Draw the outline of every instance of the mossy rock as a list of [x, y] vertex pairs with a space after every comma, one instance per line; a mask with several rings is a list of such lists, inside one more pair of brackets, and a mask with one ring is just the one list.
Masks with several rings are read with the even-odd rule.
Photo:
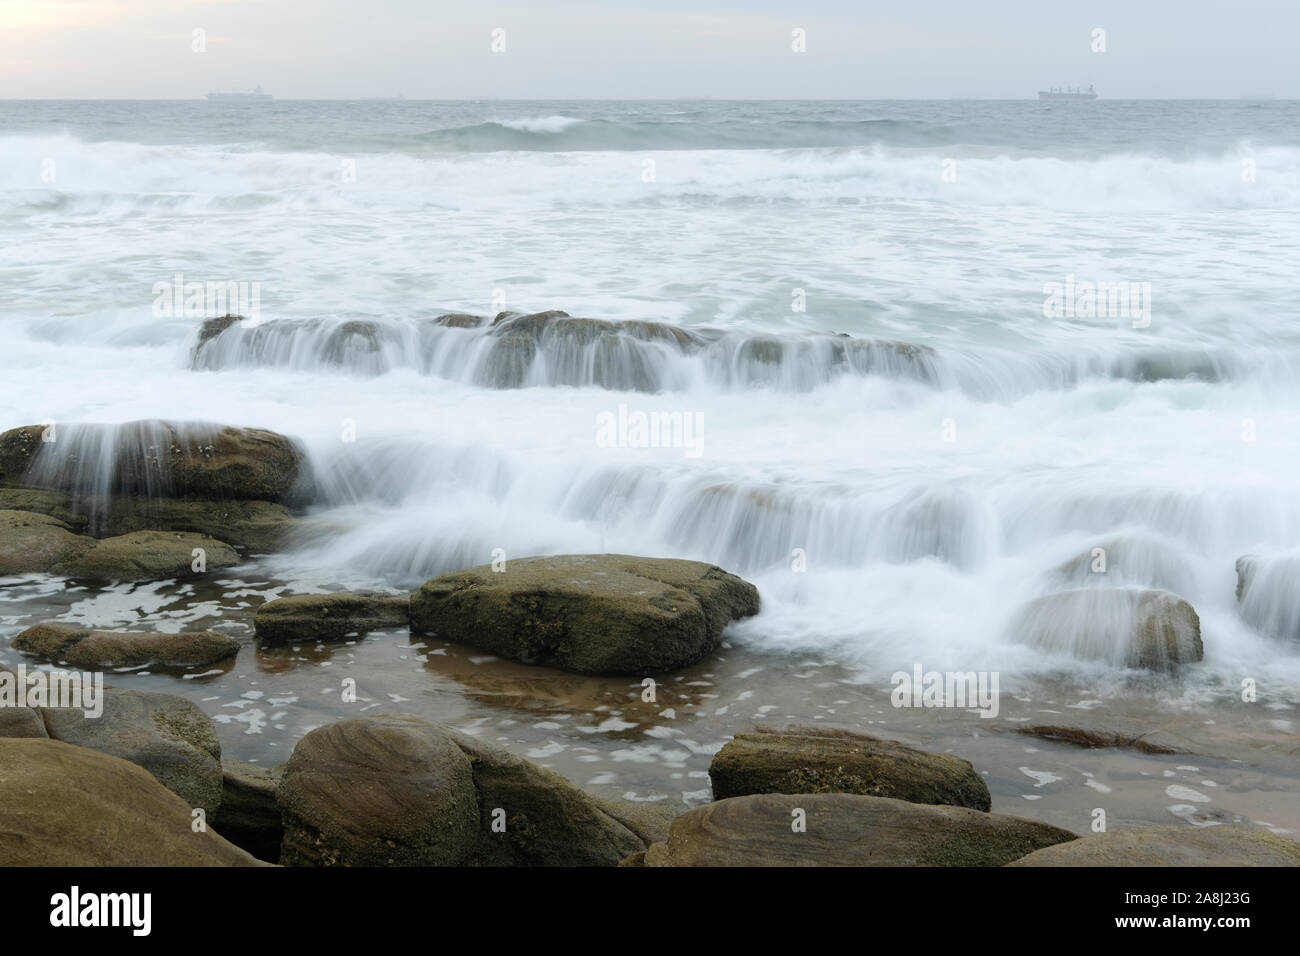
[[74, 534], [103, 538], [147, 530], [197, 533], [254, 553], [272, 552], [281, 546], [292, 532], [296, 519], [285, 505], [267, 501], [227, 499], [217, 500], [148, 497], [129, 495], [79, 495], [35, 489], [0, 487], [0, 509], [30, 512], [55, 518]]
[[738, 733], [715, 757], [709, 767], [715, 799], [762, 793], [848, 793], [893, 798], [921, 804], [946, 804], [988, 812], [992, 801], [986, 784], [970, 763], [952, 755], [923, 752], [897, 743], [851, 732], [802, 730], [783, 733]]
[[47, 572], [56, 565], [77, 560], [97, 544], [94, 539], [76, 533], [64, 522], [57, 518], [25, 511], [0, 510], [0, 575]]
[[121, 758], [146, 769], [164, 786], [182, 798], [192, 808], [202, 808], [212, 819], [220, 805], [222, 791], [219, 743], [210, 718], [192, 702], [173, 695], [125, 690], [103, 685], [102, 712], [96, 716], [78, 707], [45, 707], [31, 708], [40, 715], [39, 727], [29, 719], [8, 729], [15, 737], [26, 728], [32, 736], [47, 737]]
[[105, 668], [129, 668], [152, 667], [163, 669], [184, 669], [209, 667], [236, 655], [240, 648], [239, 642], [231, 636], [209, 631], [170, 634], [138, 632], [115, 632], [80, 629], [58, 624], [40, 624], [26, 629], [13, 639], [13, 648], [58, 663], [89, 671]]
[[367, 593], [338, 592], [318, 595], [296, 595], [274, 600], [262, 605], [254, 614], [254, 625], [258, 641], [267, 645], [322, 641], [334, 641], [376, 630], [391, 628], [406, 628], [409, 624], [409, 597]]
[[513, 560], [500, 573], [486, 565], [439, 576], [425, 583], [411, 598], [411, 631], [465, 643], [526, 664], [547, 665], [580, 673], [645, 675], [678, 669], [701, 660], [720, 645], [724, 629], [732, 620], [758, 613], [760, 597], [753, 585], [712, 565], [700, 562], [619, 555], [570, 555]]
[[139, 495], [151, 498], [253, 499], [291, 504], [307, 502], [313, 493], [304, 451], [292, 439], [268, 430], [197, 423], [138, 421], [117, 425], [71, 424], [55, 426], [53, 441], [44, 440], [51, 434], [43, 425], [22, 426], [0, 434], [0, 484], [62, 492]]
[[[183, 579], [233, 566], [239, 563], [239, 554], [227, 544], [207, 536], [186, 532], [139, 531], [95, 541], [91, 547], [56, 563], [49, 568], [49, 572], [67, 577], [97, 581], [148, 581], [168, 579]], [[195, 569], [201, 553], [200, 571]]]

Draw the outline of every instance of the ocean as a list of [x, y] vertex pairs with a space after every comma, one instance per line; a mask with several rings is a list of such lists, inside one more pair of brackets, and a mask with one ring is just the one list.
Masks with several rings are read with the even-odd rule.
[[[51, 617], [103, 627], [211, 625], [251, 639], [251, 609], [270, 596], [343, 587], [412, 588], [439, 572], [530, 554], [614, 552], [712, 561], [758, 585], [763, 612], [732, 627], [724, 657], [685, 674], [677, 713], [647, 708], [619, 681], [540, 682], [518, 668], [380, 635], [338, 649], [242, 653], [232, 672], [195, 680], [125, 674], [121, 683], [187, 694], [217, 713], [228, 751], [266, 764], [283, 760], [302, 733], [341, 714], [336, 672], [352, 666], [372, 703], [499, 731], [502, 741], [589, 784], [640, 799], [705, 800], [707, 757], [744, 721], [840, 722], [986, 758], [996, 808], [1014, 812], [1030, 797], [1036, 817], [1068, 825], [1106, 774], [1152, 822], [1206, 812], [1138, 783], [1157, 758], [1024, 755], [1022, 739], [981, 740], [979, 718], [931, 723], [889, 705], [890, 675], [915, 668], [999, 673], [1010, 719], [1114, 706], [1240, 733], [1293, 736], [1300, 690], [1300, 643], [1244, 617], [1236, 597], [1238, 557], [1300, 553], [1300, 298], [1300, 101], [1088, 101], [784, 102], [0, 102], [0, 429], [45, 422], [205, 421], [273, 429], [302, 441], [322, 491], [293, 547], [234, 568], [216, 582], [89, 589], [39, 577], [0, 582], [0, 639]], [[1136, 556], [1108, 571], [1119, 586], [1170, 580], [1200, 616], [1205, 660], [1168, 679], [1136, 674], [1081, 620], [1044, 645], [1016, 635], [1021, 608], [1060, 587], [1060, 567], [1099, 548]], [[690, 348], [634, 339], [506, 355], [484, 329], [430, 328], [438, 315], [546, 312], [676, 326]], [[197, 281], [240, 290], [246, 323], [197, 348], [210, 301], [189, 309], [178, 291]], [[1244, 787], [1226, 813], [1300, 826], [1296, 813], [1266, 810], [1298, 787], [1294, 770]], [[656, 442], [639, 441], [634, 422], [651, 418], [684, 426]], [[1248, 717], [1237, 698], [1244, 679], [1263, 689]]]

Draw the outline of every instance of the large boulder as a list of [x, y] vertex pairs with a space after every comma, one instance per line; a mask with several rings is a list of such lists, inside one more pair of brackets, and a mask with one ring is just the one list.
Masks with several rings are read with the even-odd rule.
[[[347, 720], [311, 732], [296, 746], [277, 789], [284, 822], [284, 839], [280, 861], [287, 865], [545, 865], [616, 865], [622, 858], [645, 848], [646, 842], [632, 827], [652, 834], [656, 826], [646, 815], [624, 811], [591, 797], [559, 775], [497, 747], [417, 716], [393, 714]], [[628, 826], [615, 817], [629, 818]]]
[[955, 756], [915, 750], [898, 743], [846, 731], [800, 729], [796, 732], [776, 733], [766, 732], [738, 734], [716, 754], [709, 768], [715, 799], [763, 793], [848, 793], [893, 798], [921, 804], [946, 804], [988, 812], [992, 801], [986, 784], [970, 763]]
[[411, 598], [411, 630], [469, 644], [513, 660], [591, 674], [644, 674], [676, 669], [697, 662], [719, 646], [725, 626], [734, 619], [755, 614], [759, 609], [759, 595], [753, 585], [715, 566], [700, 562], [619, 555], [571, 555], [517, 559], [499, 573], [486, 565], [442, 575], [425, 583]]
[[104, 686], [103, 713], [97, 717], [87, 715], [83, 709], [72, 707], [41, 707], [44, 731], [53, 739], [99, 751], [138, 764], [194, 808], [203, 808], [211, 818], [220, 806], [222, 791], [220, 748], [211, 720], [194, 703], [174, 695], [126, 690]]
[[1277, 556], [1245, 555], [1236, 561], [1237, 584], [1236, 594], [1241, 616], [1250, 625], [1263, 633], [1293, 641], [1300, 641], [1300, 556], [1289, 555]]
[[1161, 591], [1142, 589], [1103, 589], [1085, 588], [1054, 593], [1027, 604], [1011, 624], [1011, 638], [1053, 653], [1066, 654], [1082, 659], [1102, 661], [1116, 666], [1168, 671], [1204, 658], [1199, 618], [1192, 605], [1178, 596]]
[[1044, 847], [1075, 839], [1074, 833], [1047, 824], [1008, 815], [982, 812], [961, 807], [919, 804], [893, 799], [842, 793], [796, 794], [760, 794], [726, 799], [694, 808], [673, 821], [668, 841], [650, 846], [644, 858], [645, 866], [1001, 866]]
[[53, 566], [77, 559], [94, 546], [95, 540], [73, 532], [66, 523], [53, 517], [16, 510], [0, 510], [0, 575], [7, 575], [37, 572], [48, 572]]
[[208, 424], [139, 421], [118, 425], [67, 424], [50, 429], [39, 425], [16, 428], [0, 434], [0, 485], [85, 494], [124, 494], [152, 498], [251, 499], [289, 503], [306, 499], [310, 491], [303, 451], [290, 439], [271, 431]]
[[261, 606], [254, 615], [254, 625], [258, 641], [268, 645], [335, 640], [387, 628], [406, 628], [409, 623], [409, 597], [378, 594], [341, 592], [319, 595], [296, 595], [271, 601]]
[[276, 790], [285, 825], [280, 863], [303, 866], [454, 866], [464, 863], [473, 852], [480, 818], [470, 760], [447, 734], [427, 721], [403, 715], [384, 715], [344, 721], [314, 730], [297, 743]]
[[191, 805], [158, 783], [149, 773], [129, 761], [55, 740], [0, 738], [0, 866], [264, 866], [245, 851], [229, 843], [210, 827], [195, 828]]
[[214, 824], [228, 840], [262, 860], [275, 861], [279, 858], [283, 835], [283, 820], [276, 796], [279, 775], [271, 769], [224, 757], [221, 762], [223, 777], [222, 799]]
[[240, 648], [239, 642], [228, 635], [207, 631], [172, 634], [137, 632], [116, 632], [81, 629], [59, 624], [40, 624], [26, 629], [13, 639], [15, 649], [58, 663], [64, 663], [83, 670], [91, 671], [103, 668], [184, 668], [207, 667], [234, 656]]
[[1037, 850], [1013, 862], [1011, 866], [1117, 867], [1184, 866], [1195, 867], [1300, 866], [1300, 843], [1265, 830], [1236, 825], [1195, 827], [1179, 824], [1090, 834], [1079, 839]]

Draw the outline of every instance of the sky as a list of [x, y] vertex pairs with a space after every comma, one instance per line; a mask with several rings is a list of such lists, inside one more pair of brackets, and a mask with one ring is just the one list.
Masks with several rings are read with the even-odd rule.
[[[1300, 0], [1092, 0], [1088, 3], [1017, 0], [626, 0], [495, 3], [485, 0], [0, 0], [0, 98], [198, 98], [210, 91], [248, 90], [259, 84], [278, 98], [320, 99], [403, 95], [411, 99], [663, 99], [700, 97], [761, 99], [1032, 98], [1040, 88], [1094, 85], [1103, 98], [1300, 98]], [[795, 52], [795, 30], [803, 31], [805, 51]]]

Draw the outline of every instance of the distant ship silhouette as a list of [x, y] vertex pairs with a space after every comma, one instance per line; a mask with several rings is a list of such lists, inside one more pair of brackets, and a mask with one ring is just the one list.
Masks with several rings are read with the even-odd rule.
[[273, 100], [273, 95], [263, 92], [259, 84], [252, 92], [243, 93], [235, 92], [231, 93], [211, 92], [207, 94], [207, 100], [218, 101], [263, 102]]
[[1086, 91], [1079, 88], [1072, 89], [1064, 88], [1053, 88], [1046, 91], [1038, 91], [1039, 100], [1096, 100], [1097, 96], [1091, 84]]

